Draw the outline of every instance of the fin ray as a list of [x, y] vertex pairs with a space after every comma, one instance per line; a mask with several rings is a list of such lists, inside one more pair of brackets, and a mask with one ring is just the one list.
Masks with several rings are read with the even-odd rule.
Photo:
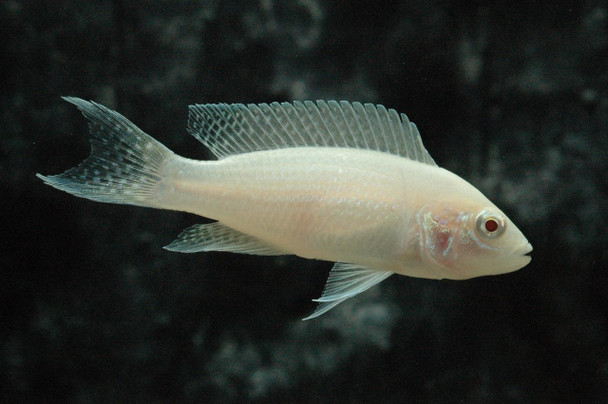
[[162, 177], [162, 168], [165, 161], [175, 155], [169, 149], [145, 133], [121, 114], [111, 110], [100, 104], [73, 97], [62, 97], [67, 101], [75, 105], [89, 122], [91, 153], [83, 162], [59, 175], [45, 176], [37, 174], [46, 184], [76, 196], [102, 202], [126, 204], [155, 207], [158, 199], [157, 189]]
[[391, 276], [394, 272], [376, 270], [354, 264], [344, 263], [337, 262], [331, 270], [323, 292], [320, 298], [312, 300], [319, 304], [313, 313], [302, 320], [308, 320], [320, 316], [347, 299], [363, 292], [387, 278]]
[[164, 248], [168, 250], [177, 252], [190, 253], [206, 251], [218, 251], [258, 255], [286, 255], [287, 253], [276, 248], [253, 236], [251, 236], [233, 229], [219, 222], [204, 224], [197, 224], [190, 227], [181, 232], [175, 240]]
[[337, 147], [360, 148], [394, 154], [435, 166], [433, 160], [425, 149], [416, 126], [405, 116], [381, 105], [331, 101], [295, 101], [291, 103], [251, 104], [198, 104], [189, 106], [188, 131], [212, 151], [220, 159], [231, 155], [263, 150], [296, 147]]

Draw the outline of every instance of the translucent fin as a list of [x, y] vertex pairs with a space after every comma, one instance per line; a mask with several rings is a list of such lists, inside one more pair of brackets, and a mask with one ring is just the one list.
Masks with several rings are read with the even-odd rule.
[[194, 225], [181, 232], [175, 241], [163, 248], [172, 251], [190, 253], [205, 251], [222, 251], [258, 255], [284, 255], [288, 254], [252, 236], [240, 232], [218, 222]]
[[141, 130], [122, 115], [99, 104], [72, 97], [64, 97], [65, 100], [75, 105], [88, 120], [91, 136], [91, 155], [80, 164], [58, 175], [48, 176], [37, 174], [46, 184], [79, 197], [105, 202], [146, 206], [154, 206], [157, 199], [157, 187], [162, 178], [161, 172], [164, 161], [174, 155], [170, 150]]
[[428, 164], [436, 165], [424, 147], [416, 126], [410, 122], [405, 114], [400, 115], [394, 110], [379, 105], [331, 101], [303, 102], [296, 101], [292, 103], [252, 104], [208, 104], [190, 105], [189, 110], [188, 131], [206, 146], [219, 158], [249, 152], [282, 148], [314, 146], [327, 147], [345, 147], [381, 151], [401, 156]]
[[340, 263], [336, 263], [330, 273], [321, 297], [312, 301], [320, 303], [314, 312], [302, 320], [308, 320], [320, 316], [347, 299], [361, 293], [384, 280], [393, 274], [393, 272], [387, 271], [380, 271], [359, 266], [354, 264]]

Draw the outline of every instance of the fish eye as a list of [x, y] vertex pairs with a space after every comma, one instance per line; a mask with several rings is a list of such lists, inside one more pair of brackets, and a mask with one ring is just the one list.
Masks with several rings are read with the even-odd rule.
[[476, 222], [476, 229], [477, 233], [486, 238], [495, 238], [499, 236], [504, 233], [506, 226], [506, 222], [503, 215], [497, 212], [490, 210], [483, 210], [477, 215]]

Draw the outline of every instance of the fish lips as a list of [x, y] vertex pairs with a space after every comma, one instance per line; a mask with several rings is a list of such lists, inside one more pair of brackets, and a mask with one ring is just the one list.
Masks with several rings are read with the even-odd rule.
[[524, 267], [531, 262], [531, 253], [533, 249], [532, 245], [526, 241], [526, 243], [513, 250], [508, 254], [505, 255], [504, 260], [506, 264], [504, 267], [500, 268], [501, 273], [506, 273], [515, 271]]

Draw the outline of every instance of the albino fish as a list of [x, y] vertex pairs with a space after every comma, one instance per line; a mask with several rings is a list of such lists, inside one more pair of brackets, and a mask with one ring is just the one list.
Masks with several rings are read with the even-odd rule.
[[76, 196], [103, 202], [127, 204], [189, 212], [215, 220], [208, 224], [197, 224], [183, 231], [166, 249], [181, 252], [220, 251], [264, 255], [294, 254], [301, 257], [335, 262], [316, 310], [307, 319], [319, 316], [343, 301], [364, 291], [395, 273], [415, 277], [437, 279], [464, 279], [514, 271], [530, 263], [532, 246], [511, 220], [476, 188], [456, 175], [437, 166], [424, 147], [416, 127], [405, 115], [379, 105], [330, 101], [259, 104], [210, 104], [189, 106], [188, 132], [213, 152], [218, 161], [198, 161], [179, 156], [145, 133], [120, 114], [94, 102], [66, 97], [89, 120], [92, 154], [79, 165], [55, 176], [38, 176], [47, 184]]

